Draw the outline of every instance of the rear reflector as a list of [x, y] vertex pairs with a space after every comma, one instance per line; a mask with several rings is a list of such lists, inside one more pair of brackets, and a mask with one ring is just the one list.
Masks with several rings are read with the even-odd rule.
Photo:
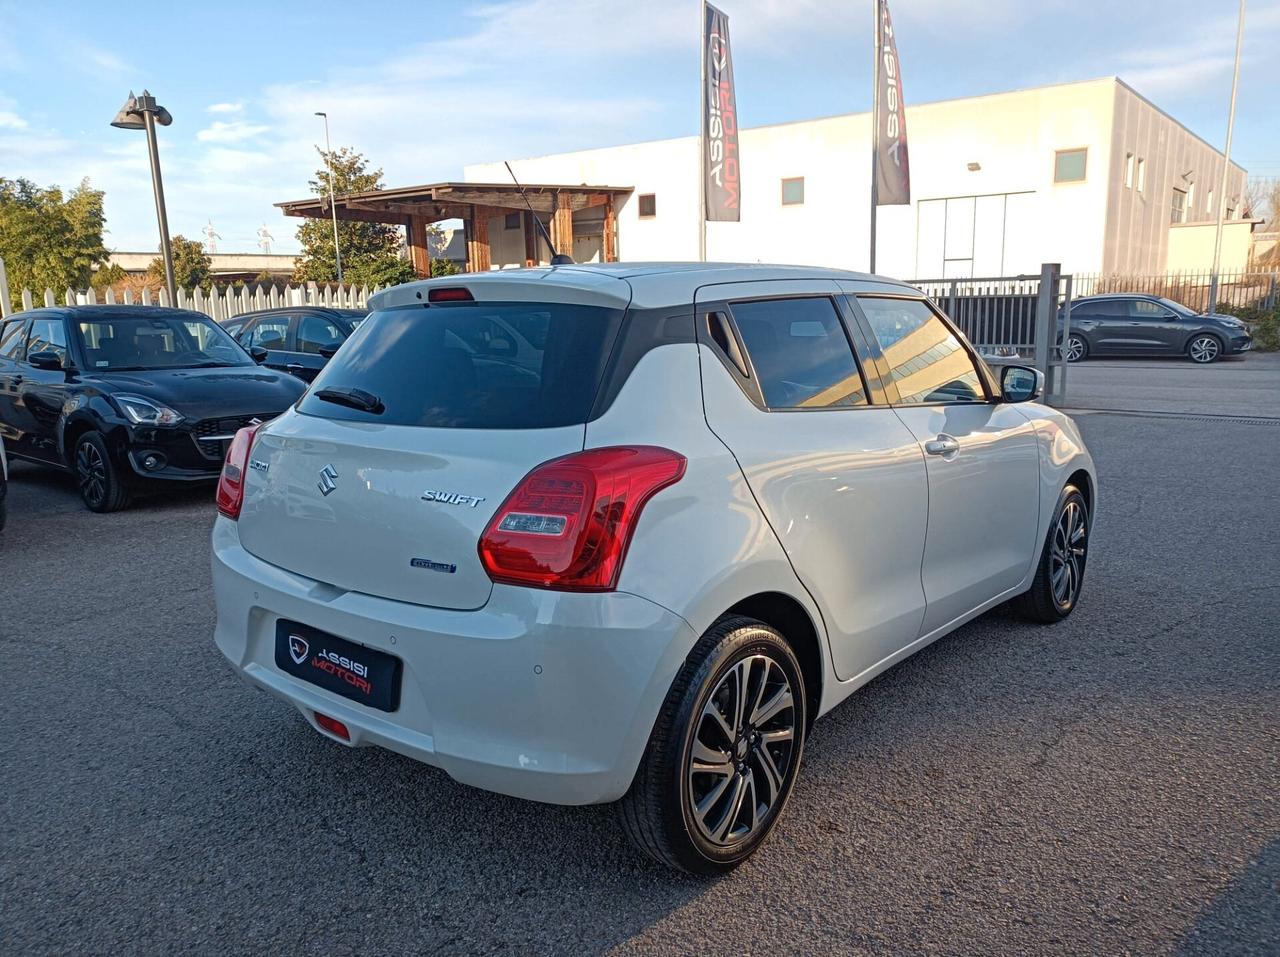
[[474, 297], [466, 287], [442, 287], [429, 289], [428, 296], [428, 302], [447, 302], [474, 301]]
[[243, 428], [237, 431], [230, 444], [217, 487], [216, 501], [219, 512], [223, 515], [234, 520], [238, 519], [243, 504], [244, 486], [252, 444], [259, 426], [255, 425]]
[[317, 724], [322, 728], [337, 737], [346, 741], [350, 741], [350, 735], [347, 727], [340, 721], [317, 712], [316, 711], [315, 716]]
[[478, 550], [483, 564], [492, 581], [570, 591], [613, 591], [644, 503], [660, 490], [679, 481], [686, 469], [686, 457], [670, 450], [649, 446], [592, 449], [543, 463], [526, 476], [497, 511], [481, 539]]

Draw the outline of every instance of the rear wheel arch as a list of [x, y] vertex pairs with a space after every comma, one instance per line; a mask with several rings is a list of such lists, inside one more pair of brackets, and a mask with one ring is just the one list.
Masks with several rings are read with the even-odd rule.
[[824, 652], [819, 632], [808, 610], [792, 596], [779, 592], [763, 592], [743, 599], [725, 611], [721, 617], [740, 616], [755, 619], [777, 630], [792, 648], [800, 664], [804, 679], [806, 696], [808, 702], [807, 723], [810, 728], [816, 719], [820, 706], [824, 681]]

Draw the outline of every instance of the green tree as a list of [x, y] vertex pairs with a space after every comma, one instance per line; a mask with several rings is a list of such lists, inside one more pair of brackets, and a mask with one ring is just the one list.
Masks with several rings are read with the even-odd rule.
[[121, 266], [115, 263], [109, 263], [98, 268], [91, 276], [90, 285], [96, 290], [102, 291], [124, 280], [127, 275]]
[[4, 261], [15, 308], [20, 308], [21, 289], [27, 287], [38, 293], [47, 288], [60, 292], [68, 287], [83, 289], [89, 285], [94, 266], [105, 262], [108, 254], [103, 241], [105, 218], [103, 210], [103, 192], [90, 187], [87, 179], [65, 196], [59, 187], [42, 188], [28, 180], [0, 178], [0, 256]]
[[[175, 284], [178, 288], [191, 290], [198, 286], [207, 292], [211, 288], [212, 280], [211, 259], [205, 252], [203, 244], [197, 241], [188, 239], [180, 234], [172, 238], [171, 243]], [[163, 259], [157, 256], [148, 266], [147, 277], [150, 282], [160, 286], [165, 285], [165, 275]]]
[[[338, 228], [344, 283], [360, 285], [392, 285], [413, 280], [416, 274], [411, 264], [401, 256], [402, 238], [399, 228], [393, 225], [339, 220]], [[316, 195], [328, 197], [330, 184], [329, 161], [333, 163], [335, 193], [339, 195], [383, 188], [381, 169], [371, 169], [367, 158], [358, 152], [344, 147], [330, 154], [317, 150], [324, 163], [308, 185]], [[297, 237], [302, 247], [302, 253], [293, 277], [295, 281], [337, 282], [332, 220], [325, 219], [307, 219], [297, 230]]]

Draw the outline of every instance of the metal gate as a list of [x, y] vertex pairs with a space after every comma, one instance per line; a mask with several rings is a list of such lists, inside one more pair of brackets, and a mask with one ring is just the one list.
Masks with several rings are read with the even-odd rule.
[[1039, 275], [918, 280], [912, 282], [934, 301], [956, 324], [980, 353], [994, 366], [1020, 361], [1032, 365], [1046, 375], [1046, 399], [1054, 405], [1064, 405], [1066, 397], [1066, 363], [1060, 346], [1069, 337], [1072, 275], [1062, 275], [1059, 264], [1044, 264]]

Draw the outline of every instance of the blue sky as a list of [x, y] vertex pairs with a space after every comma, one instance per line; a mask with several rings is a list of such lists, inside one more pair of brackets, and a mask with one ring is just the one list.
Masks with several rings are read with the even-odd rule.
[[[305, 195], [323, 133], [315, 109], [330, 112], [334, 144], [356, 147], [385, 169], [390, 186], [460, 178], [463, 164], [689, 134], [697, 130], [698, 1], [527, 0], [493, 3], [392, 2], [162, 3], [149, 0], [22, 3], [0, 0], [0, 175], [71, 187], [84, 176], [107, 193], [108, 245], [119, 250], [155, 249], [156, 235], [143, 136], [107, 125], [131, 89], [149, 88], [176, 118], [160, 140], [172, 230], [196, 238], [209, 219], [221, 236], [220, 251], [256, 249], [255, 231], [265, 222], [275, 238], [274, 251], [294, 251], [297, 220], [284, 219], [271, 204]], [[1037, 0], [892, 0], [908, 104], [1109, 75], [1120, 77], [1216, 146], [1224, 141], [1236, 5], [1232, 0]], [[722, 0], [732, 22], [740, 120], [747, 126], [868, 109], [871, 1]], [[1280, 176], [1280, 109], [1275, 72], [1280, 41], [1280, 0], [1253, 0], [1249, 8], [1234, 157], [1254, 174]]]

